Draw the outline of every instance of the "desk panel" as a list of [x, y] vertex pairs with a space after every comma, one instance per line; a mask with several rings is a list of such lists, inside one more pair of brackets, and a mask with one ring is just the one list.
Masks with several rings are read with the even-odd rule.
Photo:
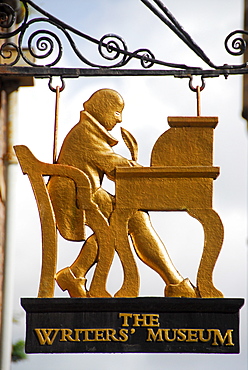
[[162, 211], [177, 210], [184, 210], [188, 208], [212, 208], [212, 202], [213, 180], [208, 178], [155, 178], [139, 177], [129, 178], [120, 177], [116, 181], [116, 208], [133, 208], [153, 211], [158, 210]]

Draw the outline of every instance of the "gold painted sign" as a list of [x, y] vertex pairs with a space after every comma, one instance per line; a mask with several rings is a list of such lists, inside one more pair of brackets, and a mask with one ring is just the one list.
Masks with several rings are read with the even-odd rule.
[[[114, 328], [82, 329], [54, 328], [34, 328], [40, 345], [52, 345], [57, 336], [60, 342], [116, 342], [126, 342], [129, 340], [129, 336], [135, 334], [136, 329], [121, 329], [117, 332]], [[162, 341], [171, 342], [177, 341], [178, 342], [208, 342], [213, 346], [234, 346], [232, 335], [233, 329], [228, 329], [223, 336], [219, 329], [167, 329], [169, 328], [155, 330], [151, 328], [147, 328], [147, 334], [146, 341], [149, 342], [164, 342]]]
[[[219, 329], [200, 329], [184, 328], [172, 329], [164, 328], [154, 329], [154, 327], [160, 327], [159, 318], [159, 314], [141, 314], [119, 313], [118, 317], [123, 319], [122, 328], [117, 331], [112, 328], [89, 328], [85, 329], [53, 328], [35, 328], [34, 330], [37, 336], [40, 345], [52, 345], [57, 336], [60, 342], [111, 342], [126, 342], [129, 340], [130, 336], [135, 334], [139, 327], [146, 327], [146, 342], [160, 342], [164, 341], [169, 342], [209, 342], [210, 345], [214, 346], [218, 346], [222, 345], [227, 346], [234, 346], [232, 332], [233, 334], [233, 329], [227, 329], [223, 336]], [[130, 325], [128, 322], [131, 317], [134, 323]]]
[[[243, 303], [242, 299], [223, 299], [223, 294], [214, 286], [213, 271], [223, 243], [223, 226], [219, 216], [212, 207], [213, 191], [213, 181], [219, 176], [219, 168], [213, 165], [213, 144], [214, 130], [218, 121], [217, 117], [168, 117], [169, 129], [162, 134], [154, 144], [149, 167], [143, 167], [137, 162], [138, 145], [131, 133], [122, 128], [122, 137], [130, 151], [131, 160], [114, 152], [113, 147], [118, 143], [110, 132], [115, 125], [121, 122], [124, 101], [118, 92], [104, 88], [94, 93], [85, 103], [78, 122], [65, 137], [57, 160], [52, 164], [39, 161], [25, 145], [15, 146], [16, 154], [24, 174], [28, 175], [37, 203], [40, 217], [42, 234], [42, 265], [38, 299], [22, 299], [22, 304], [27, 313], [26, 348], [27, 353], [85, 353], [100, 352], [107, 353], [138, 352], [239, 353], [239, 310]], [[152, 226], [148, 211], [184, 211], [200, 222], [204, 231], [204, 244], [195, 284], [180, 274], [170, 257], [165, 246]], [[151, 297], [139, 298], [140, 276], [133, 252], [137, 254], [141, 261], [158, 273], [166, 285], [160, 298]], [[83, 241], [81, 251], [73, 263], [57, 272], [57, 232], [68, 241]], [[105, 287], [115, 252], [119, 257], [123, 271], [123, 284], [112, 297]], [[104, 176], [115, 182], [115, 195], [110, 194], [101, 186]], [[53, 298], [55, 281], [63, 291], [67, 291], [71, 298]], [[87, 273], [95, 266], [91, 283], [87, 284]], [[85, 225], [92, 229], [92, 234], [86, 238]], [[49, 176], [48, 182], [44, 182], [44, 176]]]
[[[119, 291], [115, 293], [114, 297], [135, 297], [139, 296], [140, 277], [129, 240], [129, 235], [134, 249], [140, 260], [157, 272], [165, 282], [165, 288], [161, 295], [167, 297], [208, 298], [220, 298], [224, 296], [213, 284], [213, 272], [223, 241], [223, 226], [219, 216], [212, 208], [213, 182], [219, 175], [219, 168], [213, 166], [213, 133], [218, 121], [217, 117], [168, 117], [170, 129], [160, 136], [153, 147], [150, 167], [142, 167], [137, 161], [138, 144], [128, 130], [122, 129], [122, 136], [131, 153], [132, 159], [125, 158], [115, 153], [113, 149], [117, 142], [110, 133], [113, 127], [122, 121], [122, 113], [124, 106], [123, 98], [115, 90], [103, 89], [94, 93], [84, 104], [84, 109], [80, 114], [80, 120], [66, 136], [56, 163], [50, 164], [39, 161], [26, 146], [21, 145], [14, 147], [24, 174], [28, 174], [35, 195], [40, 215], [42, 234], [42, 269], [38, 297], [45, 298], [54, 297], [55, 279], [61, 290], [67, 290], [70, 296], [83, 298], [110, 297], [106, 284], [113, 257], [117, 253], [122, 265], [124, 276], [123, 283]], [[148, 211], [184, 211], [200, 222], [204, 230], [204, 246], [195, 284], [183, 277], [174, 265], [163, 243], [152, 226]], [[57, 230], [66, 239], [74, 241], [84, 241], [82, 249], [73, 264], [57, 272]], [[102, 182], [104, 175], [116, 183], [116, 195], [111, 195], [102, 188]], [[87, 272], [96, 265], [91, 285], [87, 286]], [[92, 235], [86, 239], [85, 234], [85, 224], [92, 229]], [[50, 176], [47, 184], [43, 181], [43, 176]]]

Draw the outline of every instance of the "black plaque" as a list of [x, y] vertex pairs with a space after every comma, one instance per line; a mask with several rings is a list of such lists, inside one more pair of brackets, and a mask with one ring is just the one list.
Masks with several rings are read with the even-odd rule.
[[239, 353], [239, 311], [244, 303], [244, 299], [206, 299], [141, 297], [139, 298], [112, 298], [108, 299], [98, 298], [54, 298], [50, 299], [34, 298], [24, 298], [20, 301], [26, 312], [26, 353], [126, 353], [130, 352], [139, 353]]

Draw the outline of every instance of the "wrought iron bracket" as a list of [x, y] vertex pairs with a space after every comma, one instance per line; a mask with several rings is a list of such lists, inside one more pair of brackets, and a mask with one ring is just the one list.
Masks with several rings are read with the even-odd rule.
[[[124, 40], [120, 36], [113, 34], [104, 35], [100, 40], [94, 38], [72, 27], [56, 18], [42, 9], [30, 0], [15, 0], [23, 14], [22, 21], [16, 26], [16, 10], [11, 6], [12, 2], [6, 1], [0, 4], [0, 28], [5, 31], [0, 32], [0, 39], [4, 40], [0, 48], [0, 78], [31, 76], [38, 78], [49, 78], [53, 76], [59, 76], [63, 78], [68, 78], [110, 76], [171, 76], [182, 78], [199, 75], [205, 78], [210, 77], [218, 77], [222, 75], [226, 78], [230, 75], [240, 75], [248, 73], [247, 63], [236, 65], [224, 64], [220, 66], [215, 65], [178, 22], [160, 0], [139, 0], [145, 5], [191, 49], [209, 68], [205, 69], [195, 66], [188, 66], [184, 64], [172, 63], [157, 59], [151, 50], [143, 48], [130, 52]], [[234, 55], [240, 55], [244, 54], [246, 47], [245, 39], [236, 35], [248, 35], [248, 31], [239, 30], [231, 32], [226, 38], [225, 47], [228, 53]], [[58, 66], [63, 54], [62, 41], [55, 31], [62, 32], [68, 43], [82, 65], [78, 68], [62, 68]], [[79, 37], [96, 46], [99, 54], [104, 62], [103, 64], [97, 64], [88, 59], [78, 48], [75, 41], [75, 36]], [[142, 66], [138, 69], [124, 69], [131, 60], [137, 60]], [[30, 18], [30, 7], [41, 13], [38, 18]], [[38, 27], [42, 23], [42, 30]], [[22, 59], [22, 66], [18, 65]]]
[[205, 78], [212, 78], [222, 76], [226, 78], [230, 75], [234, 75], [238, 74], [240, 75], [248, 73], [248, 69], [241, 68], [239, 69], [229, 69], [231, 68], [223, 69], [209, 70], [195, 69], [179, 70], [173, 69], [169, 70], [157, 69], [146, 70], [138, 69], [126, 69], [90, 68], [63, 68], [39, 67], [29, 67], [7, 66], [0, 66], [0, 76], [5, 76], [9, 78], [10, 76], [17, 77], [33, 76], [37, 78], [47, 78], [59, 76], [63, 78], [95, 77], [120, 76], [173, 76], [177, 78], [189, 78], [192, 76], [201, 76]]

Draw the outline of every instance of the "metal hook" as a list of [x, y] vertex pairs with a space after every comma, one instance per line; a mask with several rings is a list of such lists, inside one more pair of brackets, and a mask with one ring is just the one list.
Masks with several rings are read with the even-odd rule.
[[[52, 77], [50, 77], [48, 85], [50, 90], [53, 92], [55, 92], [58, 90], [52, 86]], [[62, 85], [59, 89], [59, 92], [62, 92], [65, 88], [65, 83], [62, 76], [60, 76], [61, 81]]]
[[191, 75], [190, 77], [189, 86], [191, 90], [191, 91], [196, 92], [197, 104], [197, 116], [200, 116], [201, 114], [201, 104], [200, 93], [205, 87], [205, 82], [203, 76], [201, 76], [202, 84], [201, 86], [193, 87], [192, 81], [193, 79]]
[[[192, 83], [193, 79], [193, 77], [192, 76], [188, 77], [190, 78], [189, 83], [189, 88], [192, 90], [190, 91], [197, 92], [198, 85], [196, 88], [195, 88]], [[203, 76], [201, 76], [202, 85], [200, 87], [200, 91], [202, 91], [205, 87], [205, 81]]]

